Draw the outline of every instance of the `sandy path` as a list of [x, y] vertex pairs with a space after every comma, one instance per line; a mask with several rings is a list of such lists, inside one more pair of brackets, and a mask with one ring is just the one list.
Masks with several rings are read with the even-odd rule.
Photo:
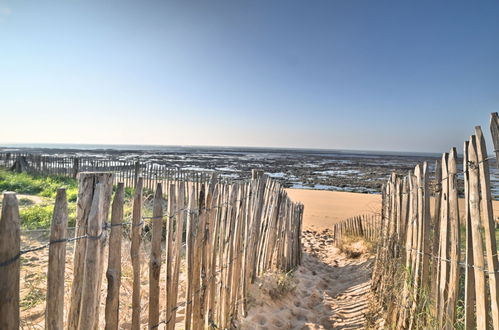
[[304, 231], [304, 256], [303, 263], [292, 276], [291, 281], [294, 288], [280, 297], [272, 299], [268, 296], [259, 296], [248, 315], [241, 323], [241, 328], [246, 329], [358, 329], [364, 327], [370, 292], [370, 275], [373, 258], [366, 253], [355, 259], [349, 258], [332, 244], [330, 233], [308, 230]]

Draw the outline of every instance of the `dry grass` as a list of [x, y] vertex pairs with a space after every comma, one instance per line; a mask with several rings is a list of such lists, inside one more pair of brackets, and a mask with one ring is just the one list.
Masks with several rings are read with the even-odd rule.
[[[44, 329], [44, 322], [46, 287], [46, 274], [48, 262], [48, 249], [25, 254], [21, 260], [20, 293], [21, 329]], [[130, 328], [131, 316], [131, 303], [133, 275], [130, 256], [130, 240], [124, 236], [122, 244], [122, 275], [120, 295], [120, 328], [126, 329]], [[149, 243], [146, 238], [141, 245], [141, 307], [142, 325], [147, 325], [149, 280]], [[73, 278], [73, 243], [68, 243], [66, 253], [65, 286], [65, 319], [69, 308], [69, 300]], [[48, 232], [32, 233], [28, 235], [22, 235], [22, 248], [38, 246], [48, 241]], [[102, 279], [100, 306], [100, 324], [104, 329], [104, 310], [107, 291], [107, 281], [104, 273]], [[166, 299], [165, 286], [161, 285], [160, 306], [163, 310]], [[179, 304], [185, 299], [185, 289], [182, 285], [179, 289]], [[183, 320], [184, 308], [177, 310], [177, 323]], [[160, 279], [164, 282], [166, 276], [165, 267], [163, 265]], [[185, 273], [181, 269], [180, 282], [184, 284]], [[107, 268], [107, 250], [105, 254], [104, 272]], [[181, 268], [186, 269], [182, 263]], [[163, 314], [160, 319], [164, 318]]]
[[375, 250], [374, 242], [371, 242], [360, 236], [349, 236], [347, 235], [342, 237], [340, 241], [338, 242], [337, 246], [344, 254], [350, 258], [358, 258], [365, 254], [373, 254]]

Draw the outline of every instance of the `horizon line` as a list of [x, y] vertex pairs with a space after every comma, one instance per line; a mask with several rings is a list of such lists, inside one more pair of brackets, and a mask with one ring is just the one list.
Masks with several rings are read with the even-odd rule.
[[[11, 147], [17, 145], [26, 148], [30, 148], [29, 146], [36, 146], [40, 149], [55, 149], [47, 146], [48, 145], [61, 146], [97, 146], [136, 147], [134, 148], [143, 147], [164, 147], [187, 148], [224, 148], [228, 149], [232, 148], [245, 149], [271, 149], [294, 150], [298, 151], [301, 150], [326, 151], [361, 152], [395, 153], [404, 154], [440, 155], [444, 152], [420, 151], [382, 150], [378, 149], [355, 149], [308, 147], [285, 147], [263, 146], [250, 146], [220, 145], [192, 145], [158, 144], [130, 144], [108, 143], [75, 143], [53, 142], [0, 142], [0, 148]], [[80, 150], [91, 150], [89, 149], [73, 148], [61, 148], [59, 149]], [[113, 149], [111, 148], [91, 148], [94, 149]]]

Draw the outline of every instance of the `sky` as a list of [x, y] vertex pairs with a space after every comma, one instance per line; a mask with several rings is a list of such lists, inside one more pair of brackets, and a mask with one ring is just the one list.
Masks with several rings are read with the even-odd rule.
[[476, 125], [482, 125], [487, 136], [490, 112], [499, 111], [499, 1], [388, 1], [378, 0], [276, 1], [118, 1], [68, 0], [50, 1], [0, 0], [0, 143], [73, 143], [244, 146], [443, 152], [454, 146], [461, 147]]

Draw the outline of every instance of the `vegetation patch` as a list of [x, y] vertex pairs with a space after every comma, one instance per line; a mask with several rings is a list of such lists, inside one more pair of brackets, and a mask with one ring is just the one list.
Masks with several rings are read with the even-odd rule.
[[34, 176], [24, 173], [16, 173], [5, 170], [0, 170], [0, 191], [12, 191], [21, 194], [35, 195], [52, 198], [56, 198], [57, 189], [62, 187], [66, 188], [67, 197], [69, 201], [73, 202], [77, 200], [78, 185], [77, 180], [72, 178], [59, 176]]
[[36, 198], [24, 197], [19, 197], [19, 201], [21, 222], [22, 229], [40, 229], [49, 227], [53, 216], [54, 202], [58, 188], [66, 188], [66, 192], [68, 200], [68, 226], [74, 226], [76, 215], [76, 203], [78, 192], [78, 184], [76, 179], [58, 176], [36, 176], [23, 173], [16, 173], [5, 170], [0, 170], [0, 191], [12, 191], [21, 194], [46, 197], [38, 202]]
[[370, 254], [374, 253], [375, 249], [374, 243], [367, 240], [364, 237], [351, 235], [344, 235], [338, 243], [338, 247], [347, 257], [352, 258], [358, 258], [364, 254]]
[[[51, 204], [45, 205], [34, 205], [26, 207], [21, 207], [20, 212], [21, 222], [23, 229], [31, 229], [48, 228], [52, 220], [54, 206], [52, 202]], [[68, 203], [68, 226], [72, 227], [75, 225], [76, 213], [76, 203]]]

